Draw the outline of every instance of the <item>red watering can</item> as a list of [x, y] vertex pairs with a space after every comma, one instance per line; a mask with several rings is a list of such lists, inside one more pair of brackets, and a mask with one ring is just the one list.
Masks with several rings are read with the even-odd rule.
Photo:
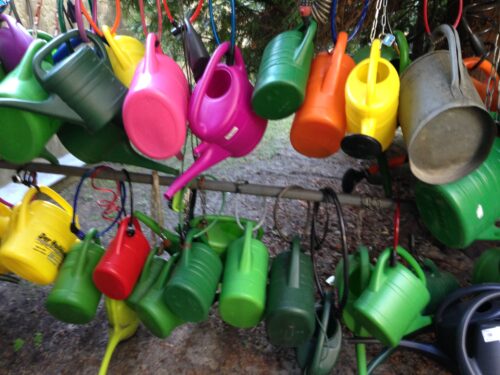
[[215, 51], [202, 77], [195, 88], [189, 104], [188, 118], [192, 132], [203, 142], [193, 150], [197, 159], [193, 165], [174, 181], [165, 194], [166, 199], [171, 199], [175, 193], [181, 189], [197, 176], [214, 165], [229, 157], [242, 157], [247, 155], [258, 145], [264, 134], [267, 124], [267, 120], [261, 118], [254, 113], [251, 107], [251, 98], [253, 87], [248, 79], [242, 55], [239, 49], [235, 46], [235, 64], [230, 66], [221, 62], [222, 57], [229, 51], [230, 42], [224, 42]]
[[34, 39], [22, 25], [16, 22], [14, 18], [5, 14], [0, 14], [0, 22], [4, 22], [8, 27], [0, 27], [0, 61], [3, 65], [6, 72], [9, 72], [15, 68], [21, 60], [29, 45]]

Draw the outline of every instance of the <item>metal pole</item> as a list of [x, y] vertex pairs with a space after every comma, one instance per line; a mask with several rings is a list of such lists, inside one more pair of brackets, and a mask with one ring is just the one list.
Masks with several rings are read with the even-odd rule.
[[[286, 186], [277, 186], [254, 184], [246, 182], [214, 181], [198, 178], [189, 184], [189, 188], [211, 191], [225, 192], [268, 197], [277, 197], [283, 190]], [[80, 177], [91, 168], [48, 164], [35, 162], [19, 165], [0, 160], [0, 169], [23, 170]], [[394, 201], [390, 199], [338, 193], [338, 197], [341, 204], [364, 207], [374, 209], [395, 209]], [[308, 201], [324, 201], [324, 197], [322, 192], [318, 190], [295, 188], [291, 188], [283, 194], [282, 198]], [[152, 176], [146, 173], [130, 172], [131, 181], [135, 183], [152, 184]], [[111, 180], [119, 180], [124, 178], [123, 174], [119, 171], [110, 171], [104, 170], [96, 177], [100, 179]], [[167, 186], [173, 182], [176, 177], [160, 176], [160, 185]], [[410, 202], [403, 202], [401, 206], [410, 206]]]

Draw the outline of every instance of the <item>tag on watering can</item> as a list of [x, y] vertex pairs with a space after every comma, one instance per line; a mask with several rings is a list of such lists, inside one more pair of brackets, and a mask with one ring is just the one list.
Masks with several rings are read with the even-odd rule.
[[391, 47], [394, 43], [396, 38], [395, 37], [393, 34], [386, 34], [382, 40], [382, 44], [386, 46]]

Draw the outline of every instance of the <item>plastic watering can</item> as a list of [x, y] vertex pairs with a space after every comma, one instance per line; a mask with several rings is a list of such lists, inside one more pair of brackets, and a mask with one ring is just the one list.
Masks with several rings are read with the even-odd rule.
[[267, 119], [279, 119], [287, 117], [296, 111], [304, 100], [307, 82], [314, 51], [313, 41], [317, 28], [316, 22], [312, 19], [307, 26], [303, 24], [292, 30], [281, 33], [272, 39], [267, 45], [263, 53], [254, 92], [252, 96], [252, 106], [255, 112], [260, 116]]
[[439, 269], [433, 261], [429, 259], [425, 259], [423, 263], [423, 268], [426, 278], [427, 288], [431, 297], [429, 302], [424, 310], [424, 314], [434, 314], [441, 303], [447, 296], [460, 287], [458, 281], [453, 274]]
[[187, 56], [187, 61], [196, 82], [201, 78], [210, 59], [210, 56], [200, 36], [192, 26], [190, 20], [186, 17], [183, 24], [182, 31], [183, 35], [182, 38]]
[[424, 272], [413, 257], [401, 247], [397, 247], [397, 252], [412, 268], [415, 273], [412, 272], [401, 263], [397, 263], [393, 266], [389, 265], [389, 260], [391, 256], [392, 248], [385, 249], [379, 257], [368, 286], [354, 304], [355, 319], [373, 336], [386, 345], [397, 346], [403, 336], [431, 324], [432, 319], [428, 316], [421, 315], [422, 310], [426, 307], [430, 299], [430, 295], [426, 287], [426, 280]]
[[345, 134], [346, 124], [344, 88], [348, 75], [355, 65], [351, 57], [345, 53], [347, 42], [347, 36], [346, 32], [340, 32], [333, 54], [321, 52], [314, 58], [307, 85], [307, 92], [304, 102], [295, 115], [290, 134], [290, 139], [294, 149], [305, 156], [321, 158], [330, 156], [340, 149], [340, 143]]
[[380, 53], [381, 43], [379, 39], [375, 39], [372, 44], [370, 58], [359, 63], [350, 73], [346, 83], [345, 90], [347, 126], [347, 132], [352, 134], [346, 136], [341, 143], [342, 150], [347, 154], [356, 158], [368, 159], [375, 158], [388, 148], [392, 142], [394, 137], [397, 123], [398, 101], [400, 81], [397, 71], [389, 61], [381, 57]]
[[170, 199], [193, 179], [214, 165], [229, 157], [242, 157], [247, 155], [258, 145], [264, 134], [267, 125], [267, 121], [257, 116], [253, 111], [250, 104], [250, 100], [253, 88], [248, 79], [242, 55], [238, 47], [235, 47], [235, 64], [230, 66], [221, 62], [222, 57], [229, 51], [230, 43], [225, 41], [215, 51], [202, 77], [196, 86], [190, 100], [188, 118], [192, 132], [203, 142], [193, 150], [197, 158], [190, 168], [174, 181], [165, 194], [166, 199]]
[[97, 230], [92, 229], [85, 236], [83, 241], [75, 243], [70, 250], [62, 265], [55, 283], [46, 300], [45, 306], [49, 313], [59, 320], [67, 323], [78, 324], [85, 324], [91, 321], [95, 317], [101, 296], [101, 292], [94, 285], [92, 279], [92, 274], [96, 266], [104, 253], [104, 249], [101, 245], [97, 237]]
[[414, 61], [401, 77], [399, 121], [407, 148], [411, 171], [419, 180], [432, 184], [446, 184], [457, 180], [469, 174], [482, 164], [490, 152], [496, 133], [496, 128], [462, 62], [460, 43], [457, 31], [449, 25], [440, 25], [433, 33], [433, 41], [444, 35], [448, 41], [449, 51], [431, 51]]
[[135, 334], [139, 326], [139, 320], [135, 312], [126, 306], [126, 305], [123, 301], [113, 300], [109, 298], [105, 298], [105, 304], [106, 312], [109, 324], [109, 329], [108, 333], [109, 337], [105, 354], [103, 358], [99, 372], [99, 375], [105, 375], [107, 371], [112, 355], [117, 346], [120, 342], [128, 339]]
[[472, 283], [476, 284], [483, 283], [500, 283], [500, 248], [492, 248], [483, 252], [481, 255], [474, 263], [472, 279]]
[[47, 116], [33, 113], [21, 109], [8, 108], [4, 105], [5, 101], [17, 103], [26, 100], [42, 101], [48, 97], [47, 93], [40, 85], [33, 74], [32, 61], [36, 52], [42, 48], [45, 42], [41, 40], [36, 40], [30, 45], [23, 58], [16, 68], [5, 77], [0, 83], [0, 156], [8, 161], [21, 164], [26, 163], [37, 157], [43, 157], [56, 164], [58, 159], [45, 149], [46, 144], [59, 128], [61, 124], [59, 120], [52, 117], [47, 112]]
[[82, 127], [76, 126], [72, 124], [64, 124], [58, 131], [57, 136], [66, 149], [77, 158], [89, 164], [98, 164], [105, 161], [137, 166], [152, 170], [156, 170], [171, 175], [178, 175], [178, 170], [146, 158], [138, 153], [130, 144], [122, 125], [115, 120], [109, 123], [97, 132], [91, 133]]
[[500, 202], [499, 198], [500, 186], [500, 139], [496, 138], [494, 145], [488, 157], [482, 165], [470, 174], [454, 182], [442, 185], [431, 185], [419, 182], [415, 185], [415, 198], [418, 210], [425, 225], [436, 239], [451, 248], [465, 248], [476, 240], [500, 240], [500, 229], [495, 223], [500, 219]]
[[310, 257], [300, 251], [300, 239], [294, 238], [291, 251], [279, 254], [272, 262], [265, 315], [266, 330], [270, 341], [273, 345], [288, 347], [296, 347], [308, 341], [314, 333], [315, 325], [314, 286], [313, 265]]
[[70, 229], [71, 219], [73, 211], [71, 205], [52, 189], [40, 185], [39, 191], [54, 200], [60, 207], [43, 200], [32, 200], [38, 191], [36, 187], [31, 187], [24, 196], [22, 202], [15, 207], [10, 225], [0, 247], [0, 263], [19, 276], [34, 283], [44, 285], [52, 283], [56, 278], [59, 267], [65, 256], [77, 239]]
[[254, 222], [248, 221], [245, 227], [244, 235], [230, 244], [226, 258], [221, 293], [219, 300], [219, 312], [223, 321], [233, 326], [241, 328], [248, 328], [256, 326], [260, 321], [264, 312], [265, 306], [269, 255], [266, 247], [260, 240], [253, 238]]
[[0, 202], [0, 245], [2, 241], [2, 240], [8, 229], [12, 214], [12, 212], [11, 208], [4, 204]]
[[181, 251], [182, 247], [180, 236], [176, 233], [170, 231], [164, 228], [158, 224], [155, 220], [143, 213], [139, 211], [134, 211], [134, 215], [139, 221], [145, 225], [150, 229], [164, 241], [163, 245], [163, 249], [172, 255]]
[[[486, 77], [483, 81], [471, 76], [473, 84], [484, 103], [486, 98], [488, 81], [488, 78], [494, 68], [491, 63], [488, 59], [484, 59], [479, 65], [477, 69]], [[498, 82], [500, 81], [500, 77], [495, 70], [495, 75], [490, 84], [490, 88], [493, 92], [493, 97], [490, 106], [487, 110], [493, 111], [497, 110], [498, 96]], [[480, 58], [478, 57], [468, 57], [463, 60], [465, 67], [469, 70], [469, 74], [473, 73], [472, 68], [479, 62]]]
[[186, 123], [189, 94], [188, 83], [182, 70], [173, 59], [163, 53], [156, 34], [150, 32], [147, 37], [145, 55], [137, 67], [123, 106], [122, 112], [125, 130], [131, 143], [143, 154], [154, 159], [164, 159], [169, 158], [179, 153], [184, 145], [187, 129]]
[[25, 28], [12, 17], [6, 14], [2, 13], [0, 15], [0, 22], [2, 22], [8, 27], [0, 27], [0, 61], [4, 66], [6, 72], [13, 71], [20, 62], [29, 46], [34, 39]]

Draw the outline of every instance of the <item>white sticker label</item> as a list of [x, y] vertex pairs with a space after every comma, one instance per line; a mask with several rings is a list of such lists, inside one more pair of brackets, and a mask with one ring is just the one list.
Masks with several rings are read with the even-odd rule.
[[234, 135], [239, 131], [238, 127], [234, 126], [225, 136], [225, 138], [227, 141], [231, 140]]
[[482, 219], [484, 215], [484, 213], [483, 208], [481, 204], [480, 203], [477, 207], [476, 211], [476, 215], [478, 219]]
[[496, 327], [489, 328], [487, 329], [483, 329], [482, 332], [483, 338], [486, 343], [496, 341], [500, 341], [500, 326], [496, 326]]

